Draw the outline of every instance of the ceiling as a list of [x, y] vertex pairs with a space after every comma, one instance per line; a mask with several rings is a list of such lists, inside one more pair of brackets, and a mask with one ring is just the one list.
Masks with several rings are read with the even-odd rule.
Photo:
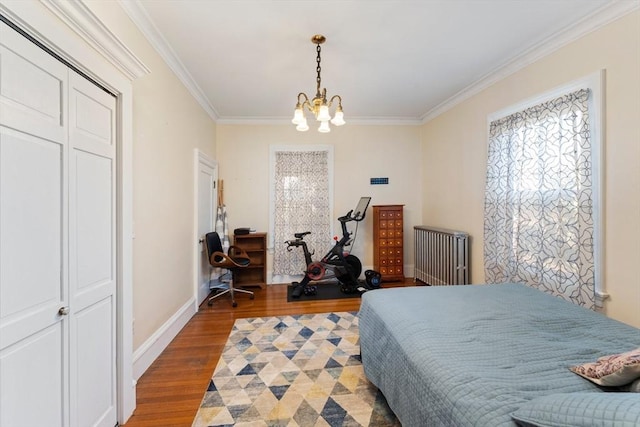
[[421, 123], [512, 72], [600, 25], [614, 5], [627, 1], [594, 0], [234, 0], [120, 0], [127, 12], [213, 119], [224, 122], [290, 121], [299, 91], [314, 97], [316, 86], [316, 46], [309, 41], [314, 34], [323, 34], [328, 39], [322, 46], [322, 86], [327, 88], [327, 96], [341, 95], [346, 122]]

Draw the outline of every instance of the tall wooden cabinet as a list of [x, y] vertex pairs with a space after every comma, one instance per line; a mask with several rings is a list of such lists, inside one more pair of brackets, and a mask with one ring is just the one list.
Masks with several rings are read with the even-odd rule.
[[234, 286], [239, 287], [256, 286], [262, 288], [266, 288], [266, 260], [267, 258], [266, 233], [251, 233], [243, 235], [234, 235], [234, 245], [238, 246], [246, 251], [250, 258], [251, 262], [249, 266], [245, 268], [236, 270], [234, 277]]
[[403, 264], [404, 266], [403, 247], [403, 205], [373, 205], [374, 228], [373, 231], [374, 255], [374, 269], [382, 274], [382, 281], [396, 281], [404, 279]]

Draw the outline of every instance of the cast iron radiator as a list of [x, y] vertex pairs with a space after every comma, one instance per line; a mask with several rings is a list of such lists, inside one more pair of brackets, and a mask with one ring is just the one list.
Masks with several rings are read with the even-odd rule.
[[467, 233], [463, 232], [424, 226], [414, 226], [415, 279], [430, 285], [460, 285], [469, 283], [469, 237]]

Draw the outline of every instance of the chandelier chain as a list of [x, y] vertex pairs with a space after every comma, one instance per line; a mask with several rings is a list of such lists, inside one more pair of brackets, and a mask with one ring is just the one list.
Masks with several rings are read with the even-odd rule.
[[317, 61], [317, 69], [316, 67], [317, 75], [317, 79], [316, 77], [317, 85], [317, 91], [318, 95], [320, 93], [321, 81], [321, 64], [320, 66], [321, 60], [321, 47], [319, 43], [316, 48], [317, 52], [316, 63]]

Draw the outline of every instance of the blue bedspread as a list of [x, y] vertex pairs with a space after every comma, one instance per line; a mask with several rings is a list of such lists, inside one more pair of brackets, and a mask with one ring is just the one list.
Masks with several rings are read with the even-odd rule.
[[361, 354], [366, 375], [383, 393], [404, 427], [415, 426], [514, 426], [510, 414], [531, 399], [556, 393], [585, 392], [603, 392], [597, 386], [569, 371], [569, 366], [594, 360], [598, 357], [640, 347], [640, 330], [523, 285], [505, 284], [437, 287], [412, 287], [375, 290], [364, 294], [359, 315]]

